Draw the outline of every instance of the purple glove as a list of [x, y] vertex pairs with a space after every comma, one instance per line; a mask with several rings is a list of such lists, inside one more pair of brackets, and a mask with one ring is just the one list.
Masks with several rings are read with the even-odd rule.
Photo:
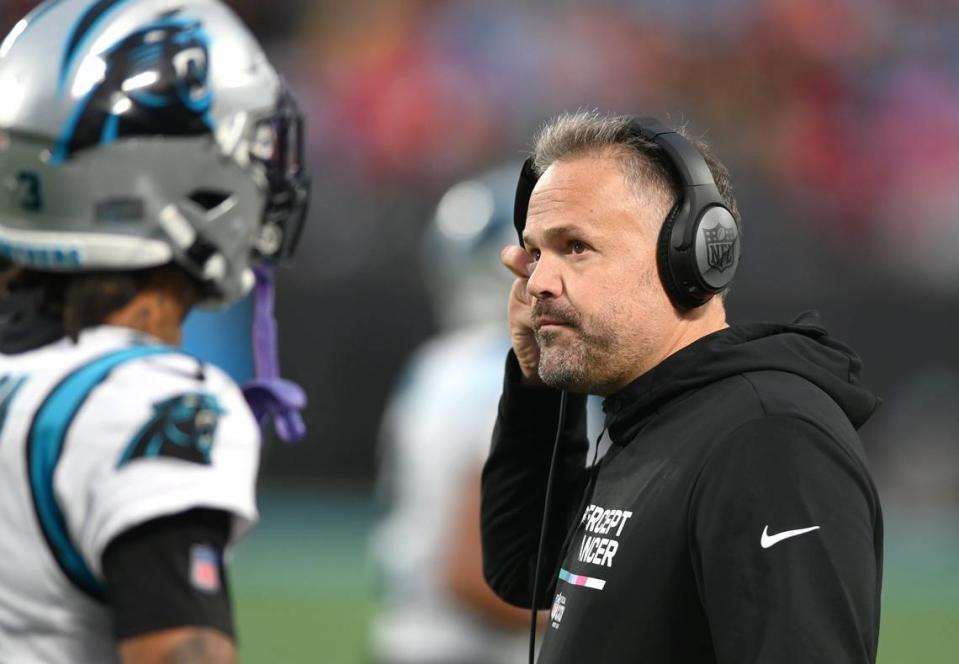
[[277, 435], [285, 442], [294, 442], [302, 439], [307, 431], [299, 411], [306, 406], [306, 395], [302, 388], [295, 383], [279, 378], [271, 380], [255, 379], [246, 383], [242, 387], [243, 394], [255, 417], [262, 427], [267, 419], [271, 419]]
[[256, 278], [253, 332], [253, 352], [256, 377], [240, 387], [259, 425], [263, 426], [269, 418], [272, 422], [277, 435], [285, 442], [295, 442], [305, 437], [306, 429], [300, 413], [307, 403], [306, 394], [300, 386], [279, 376], [274, 303], [273, 274], [271, 267], [258, 266], [254, 268]]

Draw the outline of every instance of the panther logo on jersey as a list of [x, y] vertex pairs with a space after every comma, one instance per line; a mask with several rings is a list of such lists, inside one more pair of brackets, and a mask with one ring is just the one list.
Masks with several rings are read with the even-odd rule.
[[139, 431], [122, 456], [117, 467], [121, 467], [137, 458], [170, 457], [205, 465], [210, 465], [214, 437], [219, 418], [225, 412], [213, 396], [200, 393], [191, 393], [177, 396], [155, 404], [153, 418]]
[[[189, 136], [212, 134], [213, 124], [210, 114], [213, 103], [213, 95], [209, 85], [209, 51], [207, 34], [199, 20], [179, 16], [176, 11], [163, 14], [156, 20], [138, 29], [102, 54], [103, 77], [83, 98], [60, 138], [54, 156], [56, 162], [61, 162], [81, 150], [97, 145], [111, 144], [121, 137], [170, 135]], [[72, 67], [71, 55], [64, 64], [65, 71]]]

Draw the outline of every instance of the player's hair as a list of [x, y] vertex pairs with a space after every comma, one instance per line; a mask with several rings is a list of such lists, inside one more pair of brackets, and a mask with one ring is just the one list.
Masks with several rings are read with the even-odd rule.
[[65, 334], [76, 341], [84, 329], [102, 324], [110, 314], [126, 306], [158, 272], [179, 268], [172, 264], [149, 269], [130, 271], [110, 271], [79, 273], [53, 273], [17, 268], [13, 268], [0, 277], [0, 300], [8, 294], [20, 292], [32, 292], [38, 294], [35, 300], [39, 315], [61, 321]]
[[[666, 199], [671, 207], [681, 194], [680, 181], [668, 158], [659, 146], [643, 137], [636, 130], [631, 117], [619, 115], [603, 115], [595, 111], [579, 111], [560, 115], [545, 125], [536, 137], [533, 152], [535, 170], [539, 176], [553, 163], [562, 159], [594, 152], [608, 151], [620, 158], [626, 178], [641, 201], [649, 201], [648, 191], [651, 187], [656, 198]], [[739, 222], [740, 217], [728, 169], [712, 153], [709, 147], [702, 139], [689, 136], [686, 127], [679, 127], [675, 130], [693, 144], [703, 155], [726, 207]]]

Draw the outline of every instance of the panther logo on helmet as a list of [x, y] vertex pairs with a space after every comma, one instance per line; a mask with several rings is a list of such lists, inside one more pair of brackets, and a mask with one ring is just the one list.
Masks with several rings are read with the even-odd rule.
[[191, 136], [211, 134], [214, 128], [210, 113], [213, 103], [213, 95], [209, 85], [209, 56], [208, 37], [200, 21], [180, 16], [174, 11], [165, 14], [119, 41], [102, 55], [104, 76], [83, 98], [59, 140], [54, 155], [54, 163], [60, 163], [85, 148], [110, 144], [123, 137], [142, 136]]
[[[293, 254], [306, 218], [310, 178], [306, 167], [304, 118], [293, 95], [247, 27], [222, 0], [47, 0], [28, 15], [0, 45], [0, 140], [6, 145], [0, 163], [0, 248], [13, 263], [36, 268], [76, 271], [143, 269], [174, 262], [202, 284], [203, 306], [223, 307], [245, 295], [255, 285], [254, 263], [287, 261]], [[64, 45], [59, 57], [49, 57], [51, 48]]]

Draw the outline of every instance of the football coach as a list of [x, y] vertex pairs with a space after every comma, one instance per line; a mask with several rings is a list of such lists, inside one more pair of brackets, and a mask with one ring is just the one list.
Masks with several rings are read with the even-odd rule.
[[[810, 318], [791, 324], [727, 324], [723, 299], [740, 259], [742, 229], [727, 169], [700, 143], [652, 119], [582, 113], [561, 116], [544, 127], [520, 177], [515, 219], [523, 245], [504, 248], [502, 261], [517, 277], [508, 300], [511, 343], [493, 443], [483, 474], [482, 533], [485, 577], [496, 593], [514, 605], [550, 609], [539, 664], [576, 663], [858, 664], [875, 661], [879, 631], [883, 518], [857, 430], [873, 414], [879, 399], [859, 385], [860, 359]], [[601, 394], [610, 449], [598, 464], [586, 467], [585, 394]], [[557, 450], [551, 499], [543, 516], [555, 438]], [[543, 517], [547, 524], [540, 565], [535, 564]]]

